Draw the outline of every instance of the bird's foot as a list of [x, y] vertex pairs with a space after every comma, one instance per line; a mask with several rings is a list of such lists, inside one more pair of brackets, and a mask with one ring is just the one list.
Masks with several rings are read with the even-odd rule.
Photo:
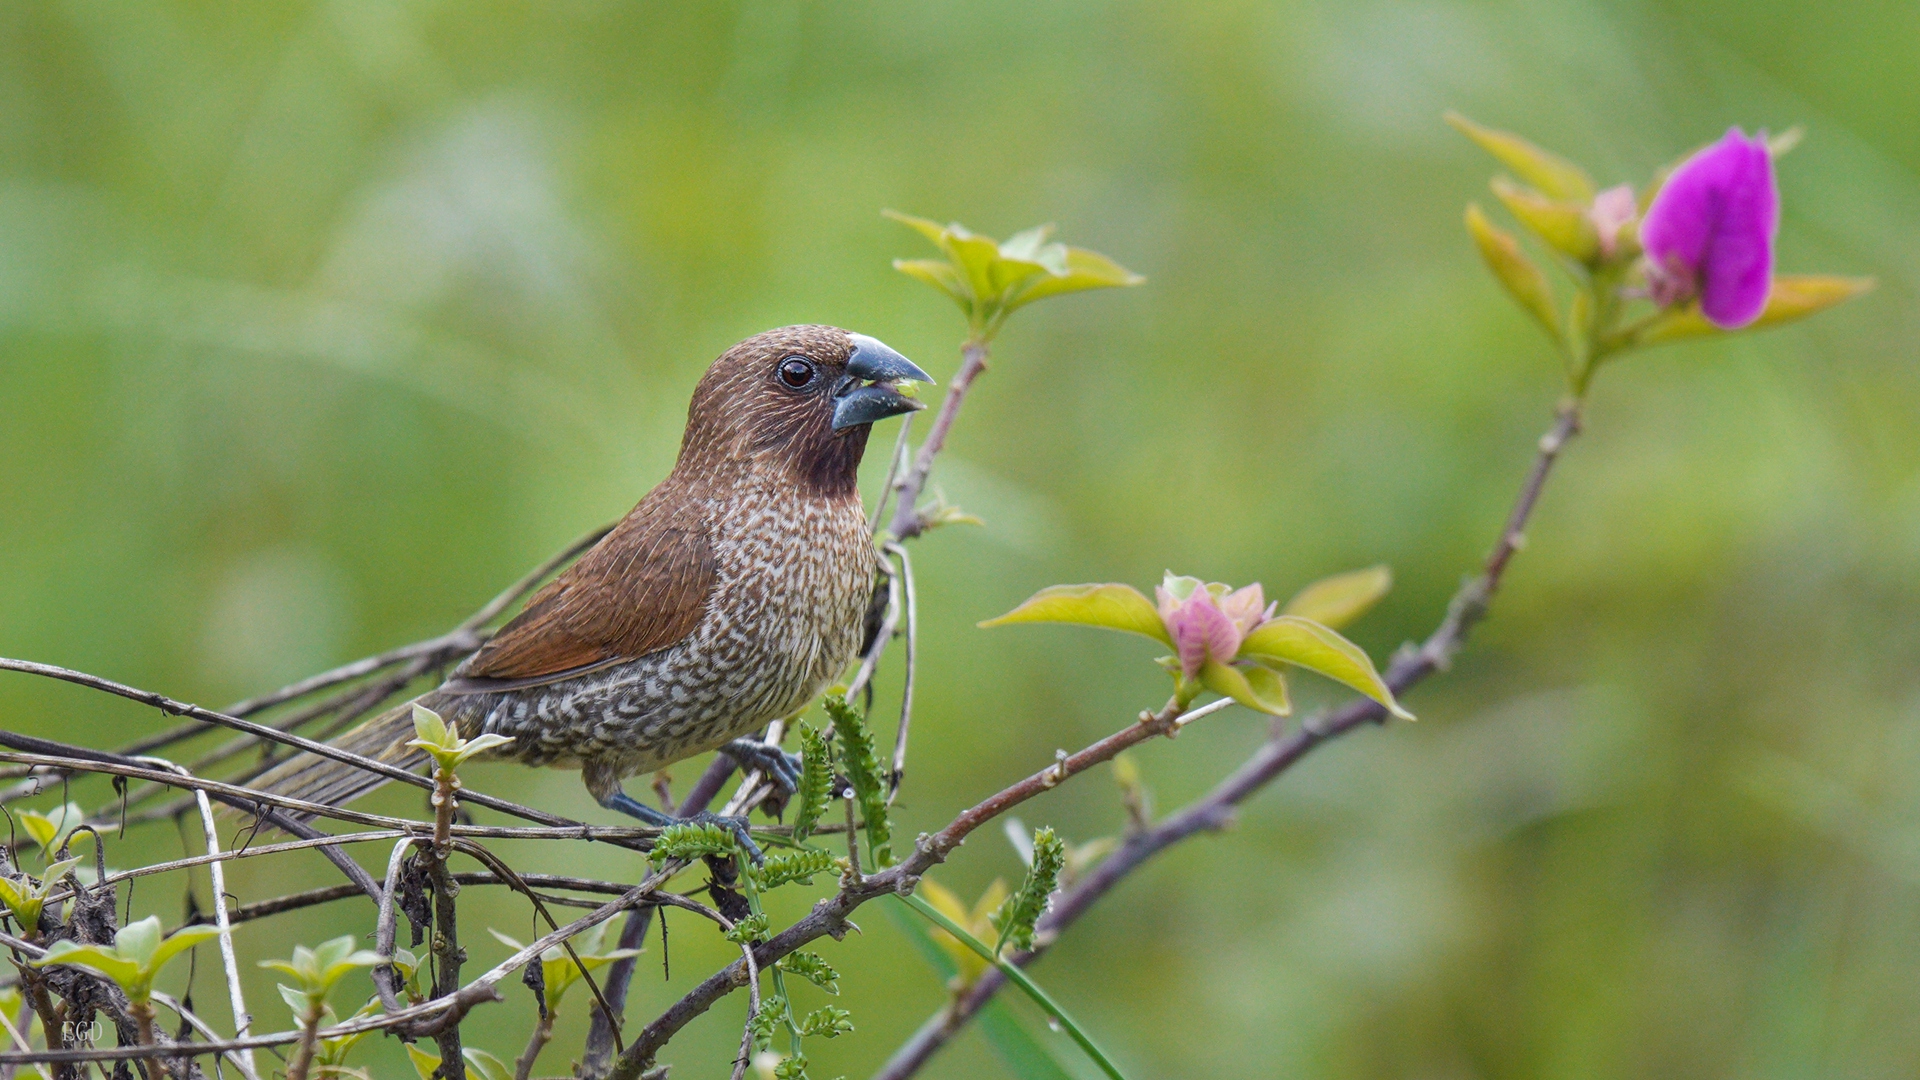
[[750, 836], [748, 819], [744, 816], [726, 816], [707, 811], [701, 811], [688, 818], [679, 819], [690, 823], [716, 825], [731, 832], [735, 838], [756, 865], [764, 863], [764, 853]]
[[705, 824], [716, 825], [730, 832], [757, 865], [764, 862], [764, 854], [750, 836], [747, 818], [726, 816], [704, 811], [682, 819], [640, 802], [622, 791], [617, 791], [604, 801], [603, 805], [633, 817], [651, 826], [662, 827], [683, 824]]
[[720, 747], [720, 752], [730, 757], [744, 770], [757, 769], [789, 797], [796, 792], [800, 784], [802, 761], [798, 755], [786, 752], [775, 744], [743, 738], [734, 740]]

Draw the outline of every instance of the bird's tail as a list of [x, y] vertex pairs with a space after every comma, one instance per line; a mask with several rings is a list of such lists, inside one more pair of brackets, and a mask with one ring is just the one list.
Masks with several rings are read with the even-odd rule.
[[[330, 806], [343, 805], [389, 782], [387, 777], [343, 761], [303, 752], [273, 768], [246, 785], [253, 789]], [[328, 745], [404, 769], [415, 769], [427, 759], [423, 751], [405, 745], [413, 737], [412, 702], [408, 702], [365, 722], [330, 741]]]

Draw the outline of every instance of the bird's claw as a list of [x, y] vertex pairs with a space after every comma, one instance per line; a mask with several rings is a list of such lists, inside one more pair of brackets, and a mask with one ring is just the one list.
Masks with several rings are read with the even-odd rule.
[[802, 760], [797, 755], [786, 752], [774, 744], [743, 738], [731, 741], [720, 748], [721, 752], [732, 758], [743, 770], [757, 769], [788, 797], [797, 792], [801, 778]]
[[748, 819], [743, 816], [727, 816], [707, 811], [702, 811], [683, 820], [689, 823], [714, 825], [729, 831], [756, 865], [764, 864], [764, 854], [758, 845], [751, 838]]
[[705, 811], [683, 818], [674, 816], [635, 800], [623, 791], [617, 789], [602, 801], [603, 805], [633, 817], [649, 825], [662, 828], [682, 824], [708, 824], [720, 827], [731, 833], [756, 865], [764, 863], [764, 853], [751, 838], [748, 820], [742, 816], [727, 816]]

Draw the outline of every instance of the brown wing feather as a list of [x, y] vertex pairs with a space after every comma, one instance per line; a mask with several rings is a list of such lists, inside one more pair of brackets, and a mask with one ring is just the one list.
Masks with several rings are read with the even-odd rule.
[[701, 617], [716, 574], [705, 530], [689, 502], [657, 489], [572, 567], [535, 594], [526, 608], [455, 672], [446, 689], [453, 691], [499, 689], [507, 682], [518, 685], [555, 681], [595, 667], [639, 657], [676, 643], [693, 631]]

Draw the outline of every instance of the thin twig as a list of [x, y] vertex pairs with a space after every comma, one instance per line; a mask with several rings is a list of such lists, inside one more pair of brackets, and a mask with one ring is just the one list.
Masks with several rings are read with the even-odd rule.
[[[221, 1037], [213, 1028], [182, 1003], [169, 995], [154, 990], [150, 995], [152, 1000], [161, 1004], [178, 1015], [191, 1027], [208, 1040], [217, 1040]], [[232, 1061], [241, 1072], [245, 1080], [260, 1080], [253, 1066], [253, 1056], [251, 1048], [224, 1052], [220, 1056]]]
[[898, 627], [902, 609], [901, 577], [890, 558], [883, 555], [880, 561], [881, 570], [887, 577], [888, 602], [882, 616], [882, 621], [847, 686], [843, 696], [850, 702], [870, 683], [885, 650]]
[[895, 540], [908, 540], [925, 530], [926, 523], [920, 516], [917, 505], [937, 455], [942, 451], [949, 433], [972, 384], [986, 368], [989, 347], [984, 341], [972, 340], [963, 346], [963, 362], [950, 384], [926, 439], [915, 456], [914, 463], [898, 485], [898, 499], [887, 530]]
[[896, 482], [905, 463], [910, 447], [910, 433], [915, 414], [910, 412], [903, 416], [894, 447], [889, 457], [889, 468], [877, 495], [875, 505], [868, 522], [869, 532], [876, 531], [890, 499], [895, 492]]
[[[219, 931], [218, 943], [228, 990], [236, 1037], [244, 1037], [251, 1025], [252, 1019], [246, 1008], [232, 937], [232, 929], [227, 909], [227, 893], [224, 872], [224, 860], [211, 858], [208, 865], [216, 927]], [[200, 813], [208, 856], [218, 856], [221, 852], [219, 836], [210, 801], [205, 791], [196, 791], [194, 795]], [[249, 1080], [257, 1080], [252, 1050], [241, 1050], [232, 1055], [236, 1065]], [[172, 767], [184, 774], [185, 769], [179, 766]]]
[[[432, 780], [395, 766], [237, 717], [216, 712], [97, 676], [56, 666], [0, 657], [0, 669], [41, 676], [80, 685], [146, 704], [171, 714], [185, 716], [248, 733], [374, 773], [388, 779], [431, 790]], [[573, 825], [577, 822], [476, 792], [467, 792], [466, 801], [547, 825]]]
[[886, 802], [889, 807], [893, 804], [904, 778], [912, 713], [917, 657], [917, 604], [914, 574], [910, 557], [903, 545], [889, 542], [885, 548], [899, 560], [904, 599], [906, 641], [900, 718], [897, 728]]
[[[433, 823], [356, 811], [205, 779], [182, 776], [151, 768], [73, 757], [0, 750], [0, 761], [12, 761], [145, 779], [206, 792], [227, 805], [250, 812], [268, 806], [301, 814], [431, 836]], [[565, 827], [504, 827], [453, 824], [449, 829], [453, 836], [536, 839], [592, 839], [645, 851], [645, 842], [659, 832], [653, 827], [613, 827], [572, 824]], [[24, 738], [16, 733], [0, 732], [0, 742], [7, 743]]]
[[[238, 924], [286, 912], [320, 905], [360, 894], [359, 887], [349, 884], [339, 884], [271, 898], [235, 907], [230, 914], [231, 922]], [[518, 877], [532, 888], [572, 890], [603, 895], [622, 895], [629, 886], [618, 883], [540, 874], [525, 874]], [[513, 885], [489, 871], [460, 871], [453, 876], [461, 886]], [[598, 906], [598, 901], [549, 893], [536, 893], [544, 903], [587, 908]], [[386, 839], [398, 834], [387, 833]]]

